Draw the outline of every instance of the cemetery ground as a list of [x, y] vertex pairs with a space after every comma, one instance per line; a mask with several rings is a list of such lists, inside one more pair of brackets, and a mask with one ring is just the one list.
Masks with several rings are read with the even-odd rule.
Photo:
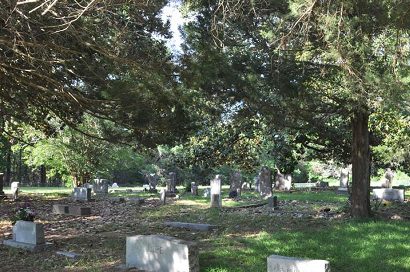
[[[92, 202], [81, 204], [92, 208], [92, 215], [81, 217], [66, 215], [57, 215], [52, 213], [53, 204], [75, 204], [69, 197], [69, 189], [52, 188], [42, 189], [22, 188], [19, 202], [13, 202], [9, 199], [3, 200], [0, 206], [0, 240], [11, 238], [11, 223], [8, 217], [19, 205], [27, 204], [37, 213], [36, 221], [44, 224], [46, 241], [53, 243], [54, 248], [43, 252], [32, 252], [0, 245], [0, 271], [121, 271], [120, 266], [125, 263], [125, 237], [141, 234], [160, 234], [197, 242], [199, 246], [199, 259], [201, 271], [266, 271], [266, 258], [272, 254], [313, 259], [324, 259], [330, 261], [331, 271], [372, 271], [410, 271], [410, 202], [398, 203], [386, 202], [377, 207], [374, 218], [364, 221], [358, 221], [350, 218], [346, 209], [347, 195], [336, 195], [335, 189], [273, 193], [278, 196], [279, 210], [270, 210], [255, 192], [244, 192], [239, 200], [228, 199], [228, 190], [224, 187], [223, 209], [209, 208], [209, 198], [202, 197], [203, 187], [199, 191], [199, 196], [193, 196], [189, 193], [181, 193], [179, 198], [167, 198], [166, 205], [161, 205], [158, 194], [144, 193], [140, 187], [138, 192], [127, 193], [125, 188], [106, 197], [97, 198]], [[195, 231], [164, 226], [165, 221], [171, 221], [214, 224], [219, 227], [210, 231]], [[120, 202], [111, 200], [112, 196], [141, 197], [145, 198], [145, 203]], [[56, 250], [78, 253], [79, 257], [75, 259], [57, 255]], [[407, 191], [406, 200], [410, 197]]]

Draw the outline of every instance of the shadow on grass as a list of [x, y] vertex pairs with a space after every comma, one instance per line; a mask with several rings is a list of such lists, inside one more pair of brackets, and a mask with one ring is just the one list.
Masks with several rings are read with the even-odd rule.
[[332, 272], [367, 272], [384, 271], [395, 272], [410, 271], [410, 243], [408, 243], [408, 235], [410, 228], [410, 222], [389, 222], [385, 221], [369, 222], [350, 221], [345, 223], [340, 223], [318, 231], [313, 230], [288, 232], [280, 231], [273, 233], [261, 232], [257, 235], [252, 237], [239, 237], [225, 236], [212, 241], [213, 250], [203, 252], [200, 256], [202, 271], [266, 271], [266, 257], [273, 254], [313, 259], [323, 259], [330, 260]]

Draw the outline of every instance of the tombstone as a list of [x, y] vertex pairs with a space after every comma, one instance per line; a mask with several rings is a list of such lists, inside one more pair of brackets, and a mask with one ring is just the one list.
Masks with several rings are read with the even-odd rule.
[[198, 186], [195, 182], [191, 182], [191, 194], [195, 196], [198, 196]]
[[36, 251], [44, 249], [48, 244], [45, 243], [43, 224], [31, 222], [32, 221], [17, 221], [13, 228], [13, 240], [6, 240], [2, 243], [9, 246], [27, 249], [32, 251]]
[[339, 188], [346, 188], [348, 187], [349, 179], [349, 169], [345, 168], [343, 169], [341, 169], [340, 176], [340, 184]]
[[114, 188], [119, 188], [118, 184], [115, 182], [114, 182], [111, 187]]
[[91, 207], [75, 206], [60, 204], [54, 204], [52, 208], [52, 212], [55, 214], [65, 215], [84, 216], [92, 215], [91, 214]]
[[161, 204], [165, 205], [166, 203], [166, 193], [167, 195], [166, 189], [162, 189], [160, 195]]
[[93, 190], [94, 193], [96, 194], [107, 195], [108, 193], [108, 182], [110, 182], [106, 179], [94, 179]]
[[170, 172], [169, 174], [169, 178], [167, 180], [167, 193], [169, 193], [173, 194], [177, 193], [176, 186], [176, 173], [174, 172]]
[[256, 192], [260, 193], [260, 183], [259, 176], [260, 174], [254, 178], [255, 190]]
[[156, 187], [158, 182], [159, 177], [156, 174], [152, 173], [151, 174], [147, 174], [146, 177], [148, 181], [149, 189], [148, 187], [149, 192], [154, 193], [158, 192], [157, 191]]
[[288, 191], [291, 189], [292, 179], [292, 178], [290, 174], [284, 175], [278, 172], [276, 175], [275, 180], [275, 188], [282, 191]]
[[73, 189], [73, 200], [76, 201], [90, 201], [91, 199], [91, 189], [89, 188], [79, 187], [77, 187]]
[[242, 185], [242, 190], [250, 190], [250, 184], [247, 182], [243, 182]]
[[211, 188], [210, 191], [210, 197], [211, 201], [210, 206], [213, 207], [221, 208], [222, 206], [221, 187], [222, 184], [220, 175], [216, 175], [214, 179], [210, 181]]
[[265, 166], [261, 168], [258, 178], [259, 184], [259, 192], [262, 197], [267, 197], [272, 195], [272, 185], [271, 172], [269, 168]]
[[242, 177], [240, 172], [238, 171], [234, 171], [230, 176], [230, 193], [232, 192], [236, 192], [237, 194], [237, 196], [239, 196], [241, 195], [242, 183]]
[[330, 272], [330, 265], [328, 261], [324, 260], [313, 260], [298, 258], [288, 257], [276, 255], [272, 255], [267, 258], [267, 271], [270, 272]]
[[210, 196], [211, 192], [211, 189], [210, 188], [206, 188], [205, 190], [204, 188], [203, 197], [205, 197], [206, 198]]
[[14, 202], [15, 201], [18, 199], [19, 187], [19, 182], [12, 182], [11, 185], [11, 191], [13, 198]]
[[395, 201], [404, 202], [405, 198], [405, 190], [403, 189], [397, 189], [383, 188], [381, 189], [373, 189], [373, 198], [375, 199], [391, 201]]
[[390, 168], [387, 168], [384, 176], [384, 180], [382, 184], [382, 187], [385, 188], [390, 188], [391, 190], [392, 186], [393, 180], [395, 174], [394, 173]]
[[171, 237], [159, 235], [137, 235], [126, 238], [126, 268], [137, 268], [137, 270], [163, 272], [199, 272], [199, 260], [198, 247], [196, 243], [177, 239]]

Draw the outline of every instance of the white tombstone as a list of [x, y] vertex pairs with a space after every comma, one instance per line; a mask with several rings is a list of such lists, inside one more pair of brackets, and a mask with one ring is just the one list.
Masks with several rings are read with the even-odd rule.
[[267, 271], [270, 272], [330, 272], [330, 265], [328, 261], [324, 260], [312, 260], [299, 258], [295, 258], [276, 255], [272, 255], [267, 258]]
[[340, 176], [340, 188], [346, 188], [348, 186], [349, 178], [349, 169], [345, 168], [343, 169], [341, 169]]
[[114, 182], [111, 187], [114, 188], [119, 188], [118, 184]]
[[137, 270], [163, 272], [199, 272], [199, 265], [198, 248], [196, 243], [181, 240], [166, 236], [156, 235], [137, 235], [137, 236], [126, 237], [126, 268], [137, 268]]
[[393, 179], [395, 175], [393, 171], [389, 168], [387, 168], [385, 173], [383, 182], [382, 183], [382, 187], [385, 188], [392, 188], [393, 180]]
[[395, 201], [404, 202], [405, 198], [405, 190], [403, 189], [395, 189], [383, 188], [381, 189], [373, 189], [373, 198], [383, 200], [391, 201]]
[[221, 208], [222, 206], [221, 187], [222, 184], [220, 175], [216, 175], [214, 179], [210, 181], [211, 188], [210, 191], [210, 196], [211, 202], [210, 206], [213, 207]]
[[13, 198], [15, 201], [18, 197], [19, 189], [19, 182], [12, 182], [11, 185], [11, 192], [13, 196]]

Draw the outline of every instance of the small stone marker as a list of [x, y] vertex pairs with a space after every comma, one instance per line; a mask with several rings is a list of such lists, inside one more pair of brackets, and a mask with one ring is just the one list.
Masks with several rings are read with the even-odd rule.
[[242, 183], [242, 177], [240, 172], [238, 171], [234, 171], [230, 176], [230, 193], [232, 192], [236, 192], [236, 195], [239, 196], [241, 195]]
[[39, 251], [44, 249], [51, 244], [45, 243], [43, 224], [31, 222], [32, 221], [17, 221], [13, 228], [13, 240], [5, 240], [2, 244], [14, 247], [26, 249], [32, 251]]
[[11, 185], [11, 192], [13, 196], [13, 200], [17, 200], [18, 199], [19, 187], [19, 182], [12, 182]]
[[162, 189], [160, 195], [161, 204], [165, 205], [166, 203], [166, 189]]
[[295, 258], [276, 255], [272, 255], [267, 258], [267, 271], [270, 272], [330, 272], [330, 265], [328, 261], [324, 260], [312, 260], [299, 258]]
[[259, 191], [261, 196], [263, 197], [267, 197], [272, 195], [272, 183], [271, 172], [269, 168], [265, 166], [263, 167], [262, 167], [258, 178], [259, 182]]
[[165, 222], [164, 225], [167, 226], [177, 228], [181, 228], [193, 230], [202, 231], [209, 231], [214, 229], [218, 227], [216, 225], [204, 224], [191, 223], [177, 222]]
[[216, 175], [214, 179], [210, 182], [211, 187], [210, 191], [210, 195], [211, 201], [210, 206], [213, 207], [221, 208], [222, 206], [221, 187], [221, 180], [220, 175]]
[[195, 196], [198, 196], [198, 186], [195, 182], [191, 182], [191, 194]]
[[272, 196], [274, 197], [270, 196], [272, 197], [268, 197], [268, 207], [271, 208], [278, 209], [278, 203], [277, 196]]
[[403, 189], [393, 189], [384, 188], [380, 189], [373, 189], [373, 197], [376, 199], [380, 199], [390, 201], [395, 201], [404, 202], [405, 198], [405, 190]]
[[162, 272], [199, 272], [199, 265], [198, 248], [196, 243], [181, 240], [166, 236], [156, 235], [137, 235], [137, 236], [126, 237], [126, 267], [131, 268], [135, 267], [139, 270]]
[[56, 214], [71, 215], [80, 216], [84, 216], [91, 215], [91, 208], [89, 207], [74, 206], [58, 204], [54, 204], [53, 207], [52, 212]]
[[207, 198], [208, 197], [210, 196], [211, 189], [209, 188], [205, 188], [203, 193], [203, 197]]
[[293, 184], [295, 188], [295, 189], [312, 188], [316, 187], [316, 183], [310, 182], [306, 183], [295, 183]]
[[73, 200], [76, 201], [91, 201], [91, 188], [79, 187], [75, 187], [73, 193]]

